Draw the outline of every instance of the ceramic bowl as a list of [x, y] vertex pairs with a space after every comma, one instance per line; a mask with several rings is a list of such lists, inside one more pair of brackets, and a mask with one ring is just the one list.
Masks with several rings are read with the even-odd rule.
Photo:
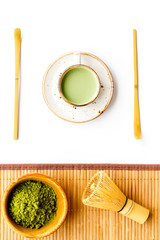
[[[58, 86], [61, 97], [68, 103], [73, 106], [82, 107], [80, 106], [85, 106], [93, 102], [97, 97], [100, 91], [100, 80], [96, 72], [91, 68], [85, 65], [79, 64], [75, 65], [73, 65], [66, 69], [60, 77], [59, 80]], [[77, 67], [81, 67], [89, 70], [93, 73], [96, 78], [98, 87], [96, 92], [95, 93], [95, 94], [91, 100], [83, 104], [74, 104], [68, 101], [63, 94], [61, 87], [61, 86], [63, 79], [63, 78], [68, 71]]]
[[[3, 199], [2, 206], [3, 215], [5, 219], [11, 228], [19, 234], [29, 238], [39, 238], [47, 236], [54, 232], [61, 226], [65, 219], [67, 214], [68, 206], [67, 199], [65, 193], [59, 184], [57, 183], [51, 178], [45, 175], [34, 173], [36, 174], [29, 174], [21, 177], [11, 184], [5, 192]], [[57, 196], [57, 210], [55, 219], [53, 219], [50, 223], [45, 226], [44, 226], [39, 229], [35, 229], [25, 228], [15, 223], [11, 218], [8, 212], [8, 199], [11, 192], [16, 186], [23, 182], [28, 181], [28, 180], [39, 181], [41, 181], [46, 184], [53, 188]]]

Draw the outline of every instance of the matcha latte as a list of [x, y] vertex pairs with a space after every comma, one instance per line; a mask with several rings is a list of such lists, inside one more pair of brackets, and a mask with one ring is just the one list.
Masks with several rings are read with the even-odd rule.
[[97, 96], [98, 95], [100, 86], [99, 79], [96, 73], [90, 68], [86, 66], [82, 65], [76, 65], [72, 67], [65, 71], [61, 78], [60, 83], [60, 91], [65, 100], [70, 103], [74, 105], [85, 105], [93, 101]]

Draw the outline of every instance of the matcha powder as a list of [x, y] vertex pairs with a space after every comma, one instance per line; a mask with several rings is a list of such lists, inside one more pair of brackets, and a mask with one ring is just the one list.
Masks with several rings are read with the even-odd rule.
[[26, 181], [14, 188], [10, 195], [8, 203], [9, 213], [12, 219], [18, 224], [26, 228], [38, 229], [52, 221], [56, 216], [57, 206], [56, 207], [57, 197], [53, 189], [49, 186], [45, 184], [40, 181]]

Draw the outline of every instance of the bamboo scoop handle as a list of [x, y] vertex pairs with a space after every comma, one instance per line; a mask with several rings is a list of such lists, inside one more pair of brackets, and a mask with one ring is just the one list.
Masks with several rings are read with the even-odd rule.
[[18, 28], [16, 28], [14, 32], [15, 44], [15, 95], [14, 112], [14, 140], [17, 140], [18, 138], [18, 123], [19, 107], [19, 74], [20, 60], [20, 56], [21, 40], [21, 30]]
[[137, 54], [137, 34], [135, 28], [133, 31], [133, 43], [134, 59], [134, 135], [136, 139], [140, 139], [141, 138], [141, 134], [140, 119], [139, 107], [138, 94], [138, 71]]

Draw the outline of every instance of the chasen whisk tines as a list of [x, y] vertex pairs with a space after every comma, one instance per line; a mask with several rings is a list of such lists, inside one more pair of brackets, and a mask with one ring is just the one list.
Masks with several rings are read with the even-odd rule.
[[126, 197], [120, 190], [117, 186], [111, 179], [108, 175], [101, 171], [97, 173], [93, 176], [88, 184], [88, 185], [83, 194], [82, 200], [85, 205], [87, 205], [95, 207], [107, 209], [111, 210], [120, 211], [124, 205], [126, 201]]
[[91, 179], [88, 184], [83, 193], [82, 200], [82, 202], [86, 205], [94, 207], [112, 210], [119, 212], [125, 216], [142, 224], [146, 221], [149, 215], [149, 210], [143, 207], [131, 200], [126, 197], [121, 191], [118, 187], [106, 173], [102, 171], [100, 171], [95, 174]]

